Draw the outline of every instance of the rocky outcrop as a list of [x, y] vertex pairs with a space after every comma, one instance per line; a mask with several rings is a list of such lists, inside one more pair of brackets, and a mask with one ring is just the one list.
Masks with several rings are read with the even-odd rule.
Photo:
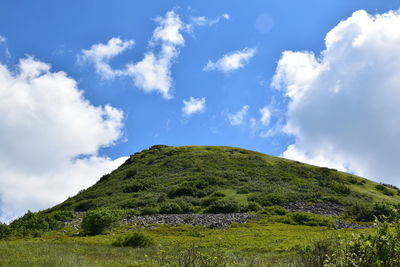
[[332, 228], [334, 229], [338, 229], [336, 230], [343, 229], [363, 229], [372, 228], [375, 226], [371, 224], [364, 224], [352, 223], [346, 222], [342, 220], [337, 220], [333, 223]]
[[288, 210], [288, 211], [293, 212], [309, 212], [322, 215], [334, 216], [338, 216], [342, 214], [345, 210], [345, 206], [333, 203], [314, 203], [310, 204], [302, 202], [294, 202], [290, 203], [285, 203], [280, 205]]
[[148, 226], [152, 224], [165, 224], [173, 226], [183, 224], [195, 226], [202, 226], [212, 228], [225, 228], [229, 226], [233, 223], [237, 223], [242, 224], [247, 222], [250, 220], [260, 217], [254, 214], [240, 213], [232, 213], [228, 214], [160, 214], [139, 216], [131, 215], [127, 217], [124, 221], [125, 223], [130, 224], [144, 226]]
[[169, 146], [161, 144], [157, 145], [154, 145], [149, 148], [149, 150], [156, 150], [164, 148], [169, 147]]

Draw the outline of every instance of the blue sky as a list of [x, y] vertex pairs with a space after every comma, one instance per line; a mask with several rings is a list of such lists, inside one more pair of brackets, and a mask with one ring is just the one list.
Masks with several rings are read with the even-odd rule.
[[[353, 172], [380, 181], [399, 184], [392, 161], [399, 156], [393, 141], [398, 137], [399, 112], [396, 100], [400, 89], [391, 83], [397, 75], [394, 60], [400, 52], [396, 30], [400, 1], [359, 0], [293, 1], [97, 1], [6, 1], [0, 3], [0, 78], [5, 72], [0, 89], [0, 109], [3, 113], [0, 123], [0, 143], [6, 148], [0, 158], [0, 170], [9, 176], [0, 178], [0, 219], [9, 220], [29, 209], [34, 210], [48, 207], [92, 184], [104, 173], [118, 166], [126, 156], [155, 144], [181, 145], [222, 145], [240, 147]], [[11, 161], [24, 162], [35, 170], [26, 175], [25, 167], [9, 165]], [[358, 90], [358, 85], [371, 78], [371, 72], [378, 77]], [[144, 65], [146, 55], [156, 57], [153, 65]], [[160, 70], [154, 81], [148, 75], [151, 68]], [[45, 84], [33, 86], [40, 77], [47, 78]], [[13, 197], [13, 192], [24, 192], [25, 197]], [[360, 46], [354, 45], [358, 35], [363, 42]], [[65, 181], [72, 176], [76, 176], [67, 187]], [[101, 71], [101, 66], [108, 68], [109, 75]], [[43, 197], [49, 190], [55, 194]], [[177, 31], [161, 31], [169, 27]], [[54, 173], [63, 173], [57, 180]], [[388, 90], [380, 90], [383, 83]], [[110, 39], [115, 41], [113, 48]]]

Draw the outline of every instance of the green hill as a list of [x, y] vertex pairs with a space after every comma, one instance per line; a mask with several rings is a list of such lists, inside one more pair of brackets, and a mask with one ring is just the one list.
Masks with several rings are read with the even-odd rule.
[[239, 148], [216, 146], [195, 146], [173, 147], [158, 145], [132, 155], [126, 162], [113, 172], [102, 177], [96, 184], [73, 197], [47, 211], [64, 210], [85, 211], [101, 207], [121, 209], [133, 209], [142, 214], [157, 213], [217, 213], [247, 211], [262, 207], [292, 202], [300, 202], [315, 203], [323, 202], [340, 204], [348, 207], [384, 202], [396, 205], [400, 202], [400, 190], [393, 186], [376, 183], [360, 177], [332, 169], [310, 165]]
[[[0, 266], [261, 266], [323, 266], [323, 262], [329, 258], [333, 264], [327, 266], [349, 266], [337, 264], [345, 259], [353, 263], [361, 260], [363, 266], [373, 266], [380, 259], [390, 259], [394, 262], [384, 266], [398, 266], [399, 224], [377, 223], [378, 229], [371, 228], [374, 218], [385, 219], [388, 223], [397, 222], [399, 218], [400, 190], [393, 186], [375, 183], [366, 179], [332, 169], [314, 166], [238, 148], [203, 146], [170, 147], [159, 145], [133, 155], [115, 171], [102, 177], [96, 184], [53, 208], [35, 213], [29, 212], [9, 225], [0, 224]], [[227, 223], [228, 218], [236, 218], [247, 217], [245, 225], [237, 220]], [[154, 213], [174, 213], [174, 215], [140, 216], [136, 215]], [[228, 213], [247, 212], [239, 214], [180, 214], [176, 213]], [[293, 210], [292, 207], [306, 207], [306, 210]], [[332, 211], [342, 210], [341, 214]]]

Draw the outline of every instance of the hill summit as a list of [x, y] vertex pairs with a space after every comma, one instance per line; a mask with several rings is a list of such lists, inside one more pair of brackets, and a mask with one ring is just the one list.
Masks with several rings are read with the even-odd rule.
[[225, 213], [257, 210], [263, 207], [275, 205], [294, 206], [298, 203], [338, 205], [344, 207], [382, 202], [398, 205], [400, 201], [400, 190], [393, 186], [376, 183], [354, 175], [323, 167], [319, 167], [239, 148], [219, 146], [193, 146], [173, 147], [162, 145], [156, 145], [134, 154], [123, 164], [111, 173], [103, 176], [96, 184], [47, 211], [61, 210], [84, 211], [103, 207], [121, 209], [132, 209], [141, 214], [170, 213]]

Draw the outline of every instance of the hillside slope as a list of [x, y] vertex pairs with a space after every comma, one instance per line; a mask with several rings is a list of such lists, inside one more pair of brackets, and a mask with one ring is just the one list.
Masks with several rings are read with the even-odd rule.
[[94, 185], [62, 203], [47, 211], [62, 210], [85, 211], [100, 207], [134, 209], [144, 214], [154, 213], [231, 212], [250, 210], [260, 206], [267, 206], [291, 202], [330, 202], [337, 203], [347, 206], [357, 204], [368, 204], [382, 202], [396, 204], [400, 203], [400, 189], [387, 185], [381, 185], [360, 177], [337, 171], [333, 169], [323, 168], [239, 148], [212, 146], [195, 146], [173, 147], [158, 145], [132, 155], [126, 162], [113, 172], [104, 176]]

